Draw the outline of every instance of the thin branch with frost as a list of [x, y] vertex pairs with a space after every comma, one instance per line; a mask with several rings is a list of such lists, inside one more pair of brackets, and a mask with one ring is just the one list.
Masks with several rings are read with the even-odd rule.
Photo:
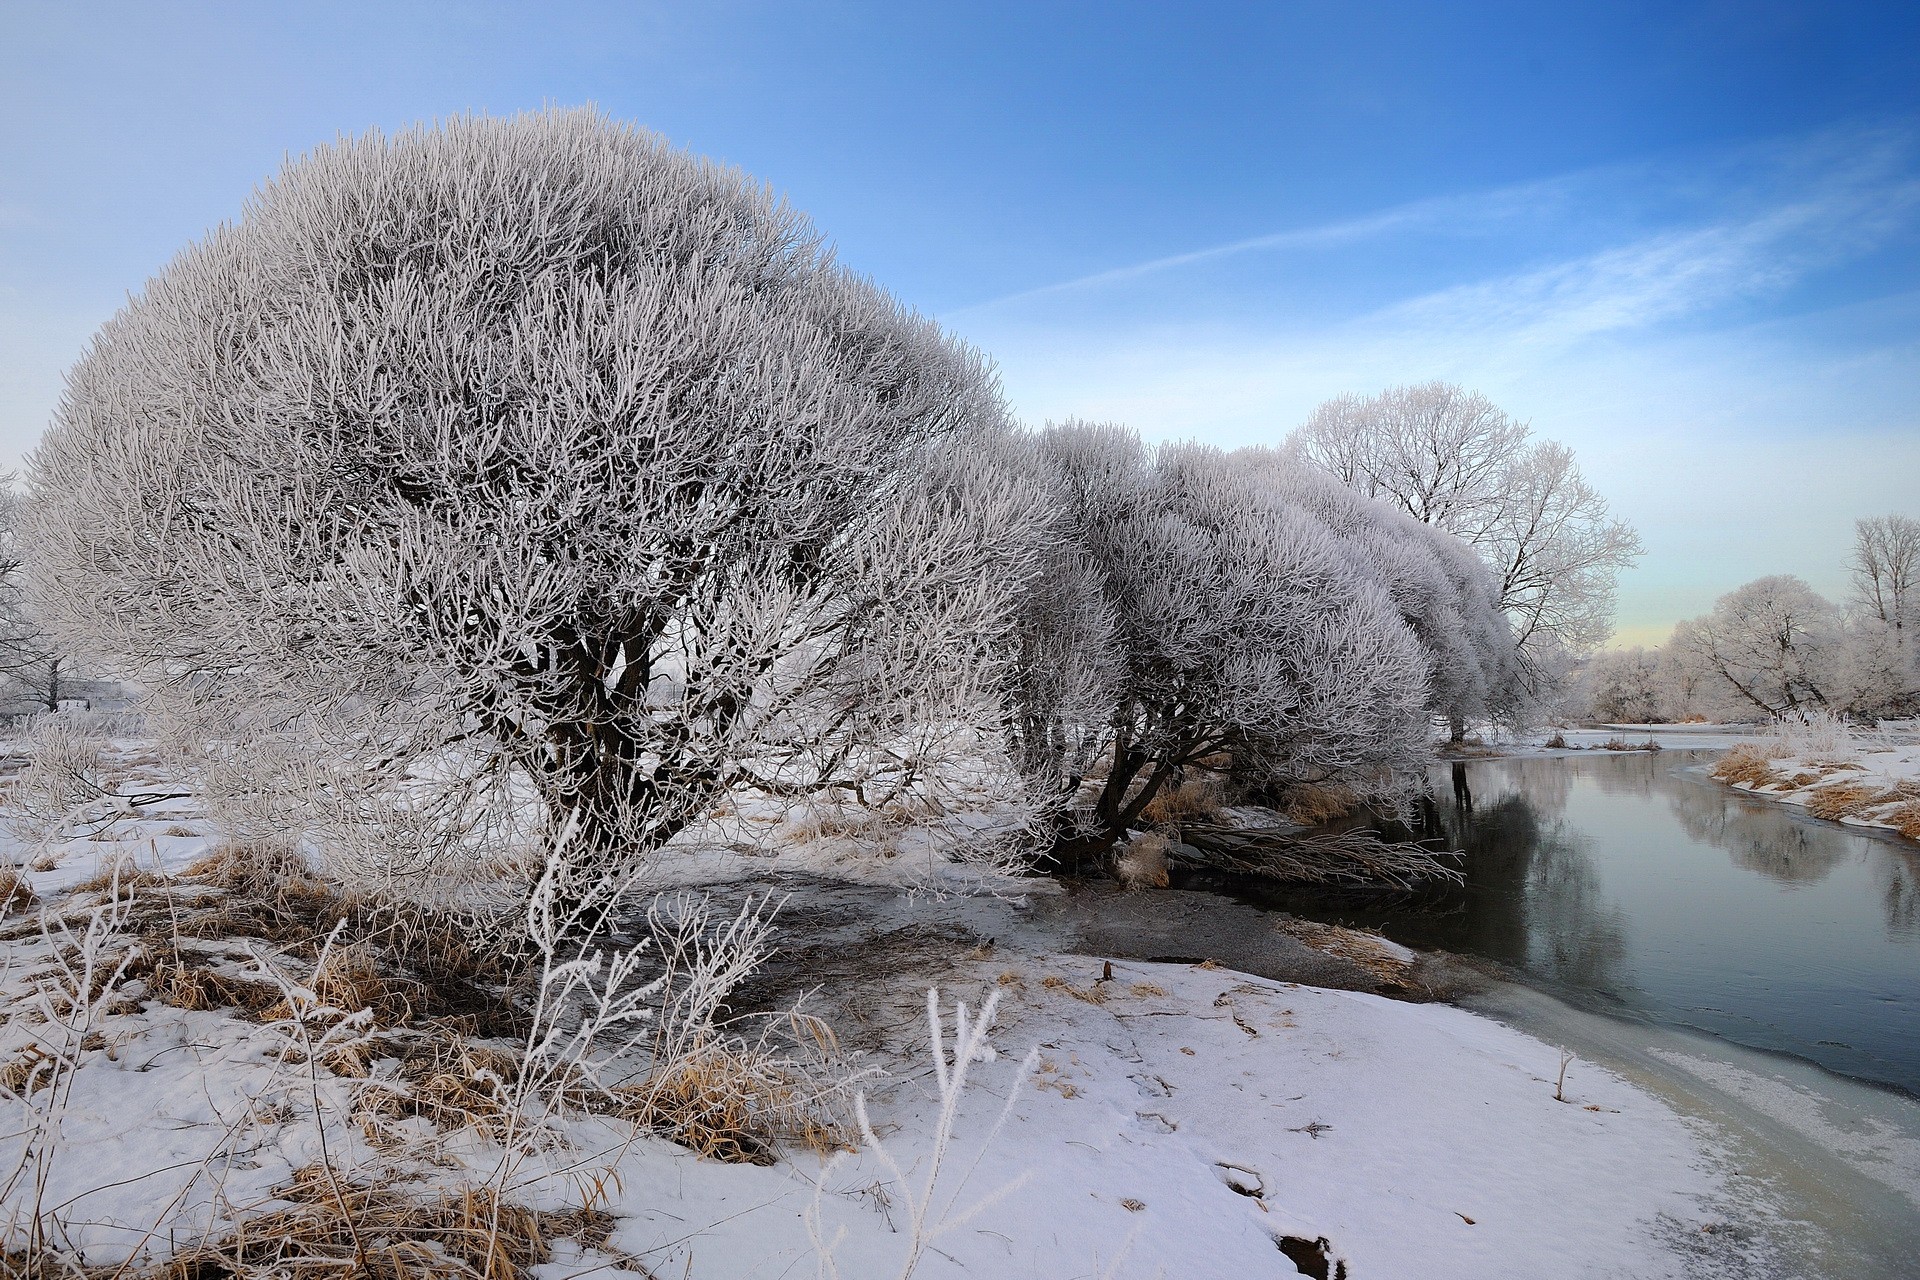
[[[15, 1053], [5, 1071], [0, 1071], [0, 1096], [16, 1108], [23, 1126], [14, 1136], [22, 1145], [0, 1182], [0, 1204], [7, 1205], [7, 1219], [0, 1226], [0, 1240], [9, 1245], [22, 1231], [20, 1217], [25, 1214], [24, 1244], [28, 1257], [49, 1256], [61, 1224], [45, 1211], [46, 1195], [63, 1150], [62, 1133], [82, 1060], [108, 1011], [121, 996], [120, 985], [138, 951], [122, 944], [137, 898], [123, 883], [116, 863], [103, 902], [87, 910], [81, 929], [46, 905], [40, 911], [40, 936], [50, 963], [29, 977], [26, 998], [12, 1000], [1, 1042]], [[24, 1179], [27, 1193], [15, 1202]]]
[[[999, 991], [991, 992], [977, 1015], [970, 1015], [965, 1003], [955, 1002], [950, 1055], [937, 987], [927, 992], [929, 1046], [940, 1096], [931, 1149], [925, 1156], [926, 1168], [916, 1182], [871, 1127], [864, 1092], [855, 1096], [855, 1111], [864, 1150], [872, 1154], [897, 1189], [907, 1217], [906, 1241], [898, 1280], [910, 1280], [932, 1242], [967, 1223], [1024, 1185], [1028, 1176], [1018, 1176], [960, 1209], [959, 1202], [983, 1157], [1009, 1119], [1020, 1092], [1039, 1060], [1038, 1046], [1030, 1050], [1017, 1069], [996, 1121], [981, 1141], [970, 1164], [949, 1187], [941, 1183], [973, 1064], [995, 1060], [988, 1038], [997, 1011]], [[844, 1236], [844, 1228], [829, 1240], [824, 1231], [823, 1200], [826, 1181], [847, 1156], [841, 1152], [823, 1169], [806, 1222], [821, 1280], [840, 1276], [832, 1253]]]

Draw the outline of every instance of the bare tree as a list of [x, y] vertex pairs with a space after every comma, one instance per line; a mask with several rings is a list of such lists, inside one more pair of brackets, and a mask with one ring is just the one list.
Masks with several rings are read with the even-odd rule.
[[320, 147], [256, 191], [242, 218], [184, 252], [100, 332], [70, 377], [54, 426], [32, 459], [37, 593], [51, 626], [149, 685], [246, 769], [273, 758], [311, 762], [306, 798], [349, 827], [417, 831], [415, 870], [452, 847], [527, 836], [567, 854], [592, 881], [657, 850], [737, 785], [804, 791], [858, 776], [875, 785], [910, 787], [948, 753], [1000, 732], [1000, 681], [1013, 610], [1037, 564], [1040, 489], [995, 460], [1008, 428], [995, 381], [982, 358], [835, 262], [808, 221], [744, 178], [590, 112], [549, 111], [506, 118], [473, 117]]
[[1857, 520], [1853, 562], [1854, 583], [1861, 602], [1882, 623], [1893, 630], [1897, 643], [1906, 644], [1911, 629], [1920, 625], [1920, 520], [1897, 515]]
[[1359, 492], [1394, 504], [1417, 520], [1452, 532], [1474, 546], [1492, 567], [1500, 586], [1500, 599], [1536, 694], [1551, 684], [1557, 650], [1581, 654], [1603, 642], [1610, 631], [1617, 573], [1635, 560], [1642, 548], [1633, 528], [1609, 515], [1607, 503], [1582, 477], [1569, 449], [1553, 442], [1530, 442], [1530, 429], [1502, 412], [1483, 395], [1440, 382], [1391, 389], [1373, 397], [1349, 396], [1326, 402], [1287, 440], [1287, 451], [1317, 465]]
[[12, 474], [0, 474], [0, 686], [45, 710], [58, 711], [65, 692], [65, 663], [51, 640], [32, 615], [25, 593], [25, 546], [20, 523], [22, 499]]
[[[1079, 662], [1110, 664], [1085, 683], [1026, 680], [1017, 720], [1025, 736], [1015, 753], [1056, 797], [1054, 858], [1069, 866], [1112, 849], [1166, 785], [1190, 767], [1231, 767], [1242, 776], [1274, 784], [1338, 779], [1366, 795], [1398, 796], [1422, 765], [1428, 658], [1382, 586], [1331, 530], [1288, 501], [1244, 462], [1195, 444], [1146, 450], [1132, 433], [1114, 427], [1071, 424], [1046, 430], [1037, 445], [1051, 471], [1076, 552], [1040, 582], [1029, 603], [1025, 654], [1075, 653]], [[1097, 773], [1091, 797], [1082, 783]]]

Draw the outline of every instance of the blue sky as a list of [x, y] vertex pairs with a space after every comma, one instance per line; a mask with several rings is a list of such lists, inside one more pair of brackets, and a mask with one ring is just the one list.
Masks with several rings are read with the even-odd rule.
[[344, 133], [458, 112], [590, 102], [762, 176], [814, 216], [850, 262], [997, 356], [1013, 403], [1031, 421], [1073, 415], [1123, 419], [1153, 438], [1192, 436], [1227, 444], [1279, 439], [1322, 397], [1441, 376], [1480, 388], [1545, 436], [1566, 440], [1649, 547], [1622, 585], [1621, 639], [1648, 640], [1752, 576], [1793, 571], [1838, 595], [1852, 519], [1897, 510], [1920, 517], [1920, 9], [1910, 4], [913, 4], [26, 4], [0, 3], [0, 463], [30, 449], [87, 334], [180, 246], [238, 210], [250, 187], [290, 154]]

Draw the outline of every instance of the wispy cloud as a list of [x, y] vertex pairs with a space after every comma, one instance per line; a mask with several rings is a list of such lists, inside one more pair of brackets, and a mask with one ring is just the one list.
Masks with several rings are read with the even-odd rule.
[[1590, 175], [1581, 174], [1465, 194], [1425, 199], [1355, 218], [1306, 227], [1285, 230], [1121, 266], [1012, 293], [948, 312], [949, 318], [984, 312], [1010, 304], [1089, 291], [1248, 254], [1337, 249], [1399, 233], [1446, 228], [1454, 231], [1481, 230], [1520, 216], [1537, 215], [1541, 209], [1561, 205]]
[[1285, 230], [1146, 260], [1020, 291], [948, 312], [943, 318], [957, 322], [1028, 310], [1020, 304], [1098, 294], [1107, 315], [1129, 285], [1234, 258], [1268, 255], [1312, 256], [1376, 242], [1437, 237], [1498, 239], [1505, 229], [1570, 221], [1596, 224], [1584, 234], [1601, 237], [1638, 203], [1703, 206], [1662, 230], [1520, 271], [1466, 283], [1387, 308], [1387, 314], [1452, 323], [1470, 319], [1538, 327], [1537, 334], [1591, 332], [1656, 321], [1785, 286], [1807, 272], [1862, 252], [1911, 221], [1920, 202], [1914, 131], [1892, 127], [1835, 131], [1733, 147], [1717, 155], [1593, 168], [1520, 184], [1426, 199], [1344, 220]]
[[1777, 293], [1814, 272], [1872, 252], [1920, 215], [1920, 179], [1885, 172], [1859, 175], [1770, 207], [1694, 227], [1660, 232], [1530, 271], [1457, 286], [1388, 307], [1370, 320], [1456, 332], [1502, 333], [1516, 341], [1567, 341], [1608, 332], [1642, 327]]

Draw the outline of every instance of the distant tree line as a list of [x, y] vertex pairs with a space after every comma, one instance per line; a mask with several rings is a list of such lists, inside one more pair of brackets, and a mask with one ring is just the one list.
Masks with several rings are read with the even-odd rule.
[[1592, 715], [1609, 721], [1636, 722], [1698, 718], [1736, 721], [1773, 718], [1817, 711], [1858, 719], [1905, 718], [1920, 712], [1920, 520], [1895, 514], [1857, 521], [1852, 558], [1852, 595], [1842, 603], [1831, 602], [1794, 575], [1765, 576], [1723, 596], [1709, 614], [1678, 624], [1666, 646], [1605, 652], [1595, 655], [1584, 681]]

